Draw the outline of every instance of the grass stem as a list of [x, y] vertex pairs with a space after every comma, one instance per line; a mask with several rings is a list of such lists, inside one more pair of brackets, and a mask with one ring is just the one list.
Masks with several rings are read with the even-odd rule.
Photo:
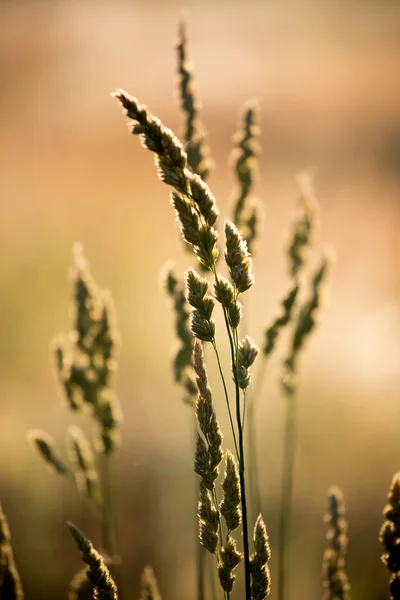
[[293, 487], [294, 481], [294, 466], [296, 441], [295, 436], [296, 432], [295, 428], [296, 414], [296, 400], [294, 392], [286, 392], [285, 402], [284, 447], [283, 464], [281, 488], [281, 508], [279, 525], [278, 548], [278, 600], [287, 600], [287, 587], [290, 581], [289, 558], [289, 544], [292, 510]]

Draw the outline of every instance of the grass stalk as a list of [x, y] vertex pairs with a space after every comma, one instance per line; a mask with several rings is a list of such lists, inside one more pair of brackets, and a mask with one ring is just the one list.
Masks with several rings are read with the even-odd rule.
[[239, 461], [239, 451], [237, 443], [235, 430], [233, 420], [232, 414], [230, 406], [226, 383], [222, 368], [220, 359], [219, 355], [215, 341], [214, 340], [213, 345], [215, 352], [219, 371], [223, 385], [226, 402], [228, 411], [231, 428], [235, 447], [236, 454]]
[[247, 501], [246, 496], [244, 440], [241, 414], [240, 399], [240, 390], [237, 373], [237, 359], [238, 353], [235, 345], [234, 334], [231, 330], [228, 321], [225, 308], [224, 311], [230, 345], [235, 388], [235, 396], [236, 416], [238, 435], [239, 454], [238, 458], [239, 466], [239, 475], [241, 499], [242, 519], [243, 542], [245, 581], [245, 596], [246, 600], [251, 600], [251, 579], [250, 556], [248, 532]]
[[101, 469], [102, 475], [101, 481], [102, 485], [101, 523], [103, 545], [107, 553], [112, 560], [115, 556], [115, 537], [112, 506], [112, 468], [111, 461], [112, 459], [110, 455], [102, 457]]
[[281, 500], [278, 541], [278, 600], [285, 600], [287, 597], [287, 585], [290, 579], [289, 574], [289, 542], [291, 525], [292, 505], [294, 481], [294, 465], [296, 445], [296, 399], [293, 391], [287, 391], [285, 397], [285, 414], [283, 452], [284, 450], [281, 486]]

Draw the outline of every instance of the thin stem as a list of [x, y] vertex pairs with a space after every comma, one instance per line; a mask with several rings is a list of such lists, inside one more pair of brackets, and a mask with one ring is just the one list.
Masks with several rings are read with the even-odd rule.
[[[223, 545], [223, 540], [222, 527], [220, 513], [218, 500], [216, 492], [215, 485], [213, 488], [212, 495], [214, 503], [215, 508], [217, 512], [218, 517], [219, 529], [220, 546], [222, 549]], [[224, 596], [225, 600], [230, 600], [230, 594], [224, 590]], [[218, 554], [217, 556], [217, 560], [219, 560]]]
[[287, 393], [285, 398], [286, 406], [284, 438], [284, 448], [283, 467], [281, 489], [281, 509], [279, 527], [278, 550], [278, 600], [285, 600], [287, 594], [286, 587], [289, 581], [289, 570], [288, 549], [292, 509], [292, 503], [294, 476], [295, 441], [296, 400], [293, 392]]
[[206, 551], [204, 547], [200, 544], [196, 537], [197, 571], [197, 596], [198, 600], [205, 600], [204, 581], [204, 572], [206, 556]]
[[[199, 541], [198, 536], [198, 529], [197, 516], [196, 514], [195, 525], [196, 529], [195, 530], [196, 555], [197, 567], [197, 600], [205, 600], [205, 587], [204, 583], [205, 577], [205, 570], [206, 550]], [[194, 447], [197, 434], [197, 421], [194, 410], [193, 413], [193, 436], [192, 443]], [[196, 487], [197, 499], [199, 495], [200, 481], [198, 481], [196, 476]]]
[[239, 450], [240, 454], [239, 467], [239, 473], [241, 497], [242, 515], [243, 539], [244, 560], [245, 572], [245, 582], [246, 600], [251, 600], [250, 574], [250, 559], [248, 534], [247, 511], [245, 480], [245, 463], [244, 448], [243, 431], [241, 423], [240, 400], [240, 396], [239, 387], [237, 379], [237, 373], [235, 373], [236, 399], [236, 410], [239, 439]]
[[236, 416], [238, 432], [239, 448], [239, 474], [241, 497], [242, 518], [243, 540], [245, 579], [245, 596], [246, 600], [251, 600], [250, 563], [247, 514], [247, 505], [246, 496], [245, 477], [244, 473], [245, 469], [244, 443], [241, 419], [240, 396], [240, 391], [237, 374], [237, 350], [235, 354], [235, 345], [230, 326], [226, 317], [227, 328], [231, 351], [231, 356], [235, 387], [236, 409]]
[[213, 341], [212, 344], [214, 348], [217, 360], [220, 375], [222, 380], [225, 396], [227, 406], [229, 415], [233, 438], [237, 456], [239, 459], [239, 453], [237, 444], [235, 431], [233, 421], [229, 400], [226, 383], [221, 364], [219, 355], [215, 341]]
[[248, 475], [250, 494], [250, 502], [254, 515], [257, 516], [261, 511], [261, 496], [258, 463], [258, 455], [256, 443], [255, 413], [263, 386], [266, 370], [266, 365], [267, 361], [264, 353], [261, 362], [257, 370], [254, 384], [251, 388], [247, 400], [246, 410], [247, 414], [247, 441], [249, 450]]
[[112, 511], [112, 496], [111, 473], [111, 456], [104, 456], [102, 462], [102, 502], [101, 506], [102, 524], [102, 533], [103, 545], [108, 555], [113, 559], [115, 552], [115, 541], [113, 528]]
[[217, 588], [215, 578], [215, 571], [214, 571], [212, 563], [208, 556], [205, 557], [205, 558], [208, 564], [209, 570], [209, 575], [211, 586], [211, 600], [217, 600]]
[[246, 407], [247, 397], [247, 389], [243, 390], [243, 403], [242, 422], [242, 428], [244, 432], [245, 426], [245, 421], [246, 411], [247, 405]]

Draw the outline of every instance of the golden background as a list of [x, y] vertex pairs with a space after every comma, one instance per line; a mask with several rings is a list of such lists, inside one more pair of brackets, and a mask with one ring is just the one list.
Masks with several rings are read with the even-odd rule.
[[[329, 303], [302, 359], [292, 549], [292, 593], [299, 599], [321, 596], [320, 566], [325, 532], [326, 491], [331, 482], [342, 486], [347, 501], [350, 537], [348, 567], [354, 598], [386, 598], [388, 575], [378, 559], [382, 550], [376, 538], [392, 473], [400, 468], [400, 325], [399, 300], [400, 150], [400, 4], [396, 1], [274, 0], [240, 2], [64, 1], [56, 2], [0, 2], [1, 133], [0, 166], [0, 369], [1, 373], [0, 468], [0, 497], [11, 526], [16, 558], [28, 599], [65, 597], [70, 579], [81, 563], [64, 521], [72, 520], [99, 544], [98, 528], [90, 506], [63, 480], [48, 472], [25, 440], [28, 427], [43, 428], [53, 435], [62, 454], [67, 424], [74, 422], [57, 396], [48, 343], [70, 325], [71, 293], [68, 275], [74, 242], [81, 241], [96, 281], [113, 292], [122, 340], [117, 388], [125, 416], [115, 484], [115, 498], [129, 597], [137, 597], [140, 571], [148, 561], [155, 566], [164, 600], [194, 597], [195, 557], [195, 481], [192, 471], [192, 422], [170, 373], [170, 350], [174, 340], [172, 315], [158, 278], [162, 265], [171, 258], [182, 273], [191, 260], [182, 250], [167, 187], [157, 180], [152, 156], [128, 133], [119, 106], [109, 95], [117, 86], [127, 89], [179, 134], [183, 123], [176, 101], [174, 46], [179, 18], [186, 13], [197, 86], [204, 105], [203, 116], [216, 169], [209, 181], [223, 216], [229, 216], [233, 180], [228, 161], [240, 106], [249, 98], [259, 98], [262, 108], [262, 151], [257, 195], [264, 203], [265, 223], [254, 264], [256, 283], [247, 300], [249, 333], [261, 344], [263, 327], [276, 315], [278, 301], [288, 286], [284, 253], [290, 217], [297, 199], [295, 175], [301, 168], [315, 168], [321, 218], [317, 248], [332, 244], [337, 256], [330, 283]], [[269, 368], [258, 423], [262, 472], [264, 514], [275, 553], [281, 457], [282, 409], [278, 380], [284, 342]], [[216, 405], [222, 408], [218, 378], [210, 366]], [[229, 429], [220, 409], [223, 430]]]

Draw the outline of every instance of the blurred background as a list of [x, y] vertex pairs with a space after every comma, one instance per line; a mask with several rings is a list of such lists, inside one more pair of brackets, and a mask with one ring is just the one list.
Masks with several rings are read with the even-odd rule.
[[[186, 14], [198, 90], [204, 105], [203, 118], [216, 168], [209, 181], [223, 216], [229, 216], [233, 180], [228, 162], [239, 109], [248, 98], [259, 98], [262, 108], [262, 152], [256, 193], [265, 207], [265, 223], [254, 264], [256, 283], [248, 298], [248, 327], [250, 335], [261, 344], [263, 327], [275, 316], [288, 283], [284, 250], [297, 194], [295, 175], [301, 169], [313, 167], [321, 217], [315, 256], [327, 243], [335, 248], [337, 257], [321, 324], [302, 355], [292, 550], [294, 569], [292, 589], [298, 599], [320, 596], [326, 490], [333, 482], [342, 487], [347, 501], [350, 537], [348, 567], [354, 598], [386, 598], [388, 576], [379, 559], [381, 548], [376, 539], [392, 474], [400, 468], [399, 430], [400, 398], [399, 228], [400, 224], [400, 4], [395, 0], [339, 2], [335, 0], [161, 1], [111, 2], [61, 0], [57, 2], [0, 2], [1, 133], [0, 160], [0, 312], [1, 417], [0, 422], [0, 497], [12, 530], [15, 554], [28, 599], [65, 597], [70, 579], [82, 563], [64, 523], [71, 519], [99, 545], [101, 539], [91, 506], [66, 482], [48, 471], [26, 441], [27, 428], [43, 428], [55, 438], [60, 454], [65, 455], [65, 431], [74, 420], [58, 397], [48, 344], [59, 331], [69, 331], [71, 311], [70, 269], [73, 243], [81, 241], [96, 281], [113, 292], [122, 340], [116, 389], [123, 406], [122, 442], [114, 484], [120, 543], [125, 560], [125, 584], [132, 598], [138, 593], [140, 571], [147, 562], [155, 567], [164, 599], [195, 598], [195, 480], [192, 470], [192, 417], [171, 377], [170, 354], [174, 339], [172, 314], [160, 284], [160, 271], [166, 260], [174, 260], [180, 273], [191, 263], [190, 255], [183, 253], [167, 188], [157, 179], [151, 154], [129, 135], [120, 109], [109, 93], [120, 86], [139, 98], [177, 134], [183, 130], [175, 92], [175, 45], [178, 20]], [[276, 548], [283, 410], [278, 381], [285, 344], [284, 340], [270, 363], [257, 422], [262, 469], [263, 511], [269, 530], [273, 554]], [[211, 362], [210, 376], [224, 431], [228, 432], [217, 375]], [[229, 365], [222, 335], [221, 348]]]

